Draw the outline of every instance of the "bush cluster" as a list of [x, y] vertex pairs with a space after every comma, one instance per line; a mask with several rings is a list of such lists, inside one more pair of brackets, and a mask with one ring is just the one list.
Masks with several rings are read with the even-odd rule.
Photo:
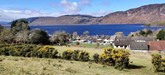
[[116, 49], [109, 48], [105, 49], [104, 53], [100, 54], [102, 55], [94, 54], [93, 58], [94, 56], [94, 61], [96, 62], [100, 62], [100, 63], [108, 65], [113, 66], [117, 69], [121, 70], [128, 67], [129, 63], [129, 55], [130, 55], [129, 51], [121, 49]]
[[57, 57], [58, 52], [57, 49], [53, 48], [55, 47], [49, 46], [44, 46], [40, 48], [39, 48], [38, 52], [40, 55], [40, 57], [51, 58], [57, 58], [58, 56]]
[[71, 50], [67, 50], [62, 53], [62, 58], [68, 60], [70, 60], [72, 56], [73, 51]]
[[155, 54], [152, 54], [152, 63], [154, 72], [158, 72], [162, 70], [165, 72], [165, 58], [161, 58], [163, 57], [159, 54], [157, 53], [153, 53]]
[[74, 51], [71, 50], [67, 50], [62, 53], [62, 58], [67, 60], [71, 60], [82, 61], [89, 61], [89, 53], [85, 51], [81, 50], [82, 51], [78, 50], [74, 50]]
[[97, 63], [99, 62], [99, 54], [97, 53], [96, 52], [93, 56], [94, 62]]
[[149, 29], [149, 30], [144, 31], [146, 30], [141, 30], [139, 33], [140, 35], [145, 36], [151, 35], [153, 32], [153, 31]]
[[[48, 58], [57, 58], [61, 56], [57, 56], [58, 52], [54, 47], [46, 45], [44, 46], [31, 44], [15, 45], [16, 44], [12, 45], [11, 44], [9, 45], [0, 45], [0, 55], [12, 56], [16, 56], [31, 57]], [[99, 63], [100, 63], [113, 66], [117, 69], [121, 70], [128, 67], [129, 63], [129, 55], [130, 55], [128, 51], [127, 50], [119, 49], [115, 49], [107, 48], [101, 55], [97, 54], [97, 53], [93, 55], [94, 61], [94, 62]], [[90, 60], [89, 57], [90, 59], [89, 53], [85, 51], [81, 50], [67, 50], [62, 53], [62, 58], [67, 60], [71, 60], [80, 61], [86, 62]], [[163, 65], [164, 67], [165, 65], [165, 64]], [[155, 63], [155, 60], [154, 61]]]
[[58, 51], [54, 48], [50, 46], [39, 46], [31, 44], [29, 45], [30, 44], [26, 45], [1, 45], [0, 51], [0, 55], [13, 56], [18, 56], [29, 57], [33, 57], [48, 58], [57, 58]]
[[81, 51], [79, 54], [79, 60], [82, 61], [89, 61], [89, 53], [85, 51]]
[[74, 50], [72, 55], [72, 59], [76, 61], [80, 60], [79, 59], [78, 56], [79, 58], [79, 54], [80, 50]]
[[165, 57], [163, 59], [162, 57], [161, 67], [162, 65], [162, 69], [165, 73]]

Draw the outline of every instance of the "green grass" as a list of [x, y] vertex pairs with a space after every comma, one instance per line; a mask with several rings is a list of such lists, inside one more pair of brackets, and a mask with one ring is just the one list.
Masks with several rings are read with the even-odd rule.
[[[154, 73], [151, 68], [151, 57], [149, 53], [131, 53], [130, 59], [132, 67], [130, 69], [126, 69], [122, 71], [117, 70], [110, 66], [105, 66], [103, 65], [90, 62], [71, 61], [59, 59], [40, 58], [28, 58], [22, 57], [4, 56], [0, 56], [0, 75], [158, 75], [158, 73]], [[103, 51], [103, 49], [89, 48], [71, 47], [59, 46], [55, 46], [56, 49], [61, 53], [65, 50], [69, 49], [76, 50], [76, 49], [88, 51], [89, 52], [91, 56], [95, 53], [97, 53], [101, 54]], [[159, 73], [159, 75], [165, 75], [165, 73]]]
[[110, 46], [108, 45], [99, 45], [99, 47], [97, 47], [97, 44], [89, 44], [81, 43], [80, 45], [81, 47], [90, 48], [105, 48]]

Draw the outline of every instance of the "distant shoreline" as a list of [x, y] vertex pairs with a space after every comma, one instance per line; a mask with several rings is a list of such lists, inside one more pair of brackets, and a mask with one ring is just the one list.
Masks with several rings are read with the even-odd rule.
[[[127, 25], [142, 25], [150, 27], [165, 27], [165, 26], [159, 25], [153, 25], [139, 24], [62, 24], [48, 25], [33, 25], [29, 24], [29, 26], [94, 26], [92, 25], [97, 26], [98, 25], [99, 26], [112, 25], [124, 25], [122, 26]], [[5, 27], [6, 26], [12, 26], [10, 25], [1, 25]]]
[[100, 25], [145, 25], [143, 24], [61, 24], [49, 25], [31, 25], [30, 23], [30, 26], [87, 26], [98, 25], [102, 26]]

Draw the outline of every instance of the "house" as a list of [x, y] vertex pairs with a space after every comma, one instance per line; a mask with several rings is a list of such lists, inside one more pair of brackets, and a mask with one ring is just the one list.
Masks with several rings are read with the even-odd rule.
[[102, 45], [108, 45], [112, 44], [112, 41], [108, 40], [109, 39], [104, 39], [103, 42], [99, 43]]
[[155, 50], [162, 51], [163, 50], [164, 52], [165, 48], [165, 41], [149, 41], [148, 44], [149, 50], [152, 50], [150, 51]]
[[132, 41], [128, 40], [123, 40], [121, 41], [114, 41], [112, 44], [113, 47], [119, 49], [130, 49], [130, 42]]
[[130, 45], [130, 49], [134, 51], [143, 52], [148, 52], [148, 47], [147, 42], [131, 42]]

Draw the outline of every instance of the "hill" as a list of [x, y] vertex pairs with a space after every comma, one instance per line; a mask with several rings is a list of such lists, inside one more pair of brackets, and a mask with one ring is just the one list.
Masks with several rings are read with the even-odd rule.
[[147, 5], [132, 9], [125, 11], [116, 12], [112, 13], [109, 14], [104, 17], [101, 23], [104, 24], [142, 24], [154, 22], [160, 21], [164, 21], [165, 19], [165, 4], [150, 4], [152, 5]]
[[[99, 24], [102, 18], [98, 17], [95, 17], [87, 15], [63, 15], [65, 16], [55, 17], [37, 17], [28, 19], [28, 20], [32, 26], [33, 25], [66, 25], [81, 24]], [[32, 21], [29, 21], [30, 19]]]
[[56, 17], [38, 17], [27, 19], [30, 20], [30, 24], [33, 25], [65, 25], [82, 24], [88, 24], [86, 25], [95, 24], [146, 24], [155, 22], [164, 21], [165, 21], [165, 4], [149, 4], [151, 5], [147, 5], [132, 9], [130, 9], [126, 11], [120, 11], [112, 13], [109, 14], [102, 17], [95, 17], [88, 15], [67, 15]]

